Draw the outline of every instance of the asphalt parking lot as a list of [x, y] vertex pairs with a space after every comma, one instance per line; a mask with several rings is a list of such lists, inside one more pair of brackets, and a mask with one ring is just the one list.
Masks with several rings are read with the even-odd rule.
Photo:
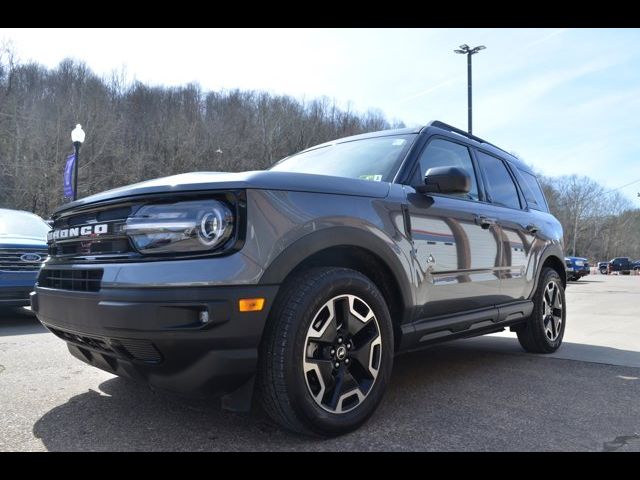
[[397, 357], [390, 388], [380, 408], [368, 423], [358, 431], [336, 439], [320, 440], [297, 436], [278, 429], [258, 411], [248, 415], [224, 412], [211, 402], [182, 400], [149, 391], [146, 387], [89, 367], [69, 355], [63, 342], [46, 331], [28, 312], [7, 311], [0, 313], [0, 451], [136, 451], [285, 450], [308, 451], [332, 450], [503, 451], [640, 451], [640, 276], [591, 276], [567, 286], [568, 315], [564, 346], [552, 356], [526, 354], [520, 349], [514, 334], [506, 332], [474, 339], [462, 340]]

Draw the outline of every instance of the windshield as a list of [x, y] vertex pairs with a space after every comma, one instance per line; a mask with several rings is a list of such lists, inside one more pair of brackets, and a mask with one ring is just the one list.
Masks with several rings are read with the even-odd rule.
[[21, 212], [5, 210], [0, 210], [0, 236], [32, 237], [46, 239], [47, 232], [50, 230], [50, 226], [39, 217], [32, 214]]
[[321, 147], [294, 155], [285, 159], [273, 166], [270, 170], [327, 175], [368, 180], [389, 182], [393, 180], [408, 149], [415, 138], [415, 134], [397, 135], [368, 138], [344, 142]]

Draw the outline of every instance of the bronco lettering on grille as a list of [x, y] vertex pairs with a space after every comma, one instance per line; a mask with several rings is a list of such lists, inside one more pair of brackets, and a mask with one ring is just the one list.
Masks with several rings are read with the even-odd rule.
[[47, 239], [49, 242], [59, 240], [77, 238], [75, 237], [95, 236], [109, 233], [109, 224], [103, 224], [87, 225], [76, 227], [61, 229], [55, 229], [47, 234]]

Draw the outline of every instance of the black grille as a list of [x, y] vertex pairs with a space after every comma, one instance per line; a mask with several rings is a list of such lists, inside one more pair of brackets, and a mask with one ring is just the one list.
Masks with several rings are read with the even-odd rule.
[[142, 361], [149, 362], [158, 362], [162, 360], [160, 354], [152, 342], [144, 340], [139, 340], [121, 339], [116, 341], [120, 344], [119, 345], [131, 358]]
[[117, 354], [110, 346], [105, 339], [83, 335], [80, 335], [56, 329], [50, 327], [50, 330], [58, 337], [66, 341], [106, 353]]
[[79, 228], [80, 226], [101, 223], [110, 224], [110, 234], [95, 236], [90, 235], [72, 239], [59, 239], [54, 243], [49, 243], [49, 254], [53, 257], [76, 257], [100, 255], [102, 256], [111, 255], [123, 257], [135, 252], [126, 236], [118, 230], [131, 213], [134, 207], [128, 205], [85, 212], [57, 219], [54, 225], [54, 229]]
[[103, 273], [103, 269], [46, 269], [41, 271], [38, 281], [39, 286], [49, 288], [75, 291], [96, 292], [100, 290]]
[[101, 223], [119, 220], [125, 220], [130, 214], [132, 210], [131, 206], [120, 206], [118, 207], [106, 208], [104, 209], [82, 213], [65, 217], [56, 221], [55, 228], [62, 228], [71, 227], [93, 223]]
[[[0, 271], [37, 271], [47, 257], [47, 249], [8, 249], [0, 249]], [[22, 258], [28, 258], [31, 255], [37, 255], [41, 257], [41, 261], [31, 262], [33, 261], [26, 261]]]
[[152, 342], [145, 340], [123, 339], [113, 339], [102, 337], [91, 336], [69, 332], [55, 328], [48, 327], [58, 337], [68, 342], [97, 351], [119, 357], [141, 361], [148, 363], [158, 363], [162, 361], [162, 357], [160, 353]]
[[55, 249], [55, 254], [59, 256], [76, 255], [91, 255], [128, 253], [130, 250], [130, 245], [127, 238], [114, 238], [116, 239], [71, 242], [58, 245]]

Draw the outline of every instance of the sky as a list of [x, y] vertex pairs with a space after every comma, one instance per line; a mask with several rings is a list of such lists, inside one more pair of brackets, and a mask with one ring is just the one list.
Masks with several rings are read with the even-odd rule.
[[0, 41], [11, 41], [21, 63], [32, 60], [53, 68], [67, 56], [86, 62], [98, 75], [108, 75], [115, 70], [126, 72], [128, 78], [154, 85], [179, 85], [197, 81], [204, 90], [255, 89], [307, 99], [324, 96], [356, 111], [379, 110], [390, 120], [402, 120], [409, 126], [422, 125], [436, 119], [467, 130], [467, 92], [466, 57], [453, 52], [460, 44], [488, 47], [473, 57], [473, 133], [517, 155], [541, 173], [551, 176], [570, 174], [588, 175], [611, 190], [638, 181], [618, 190], [640, 208], [640, 142], [640, 50], [633, 48], [640, 40], [640, 29], [74, 29], [0, 29]]

